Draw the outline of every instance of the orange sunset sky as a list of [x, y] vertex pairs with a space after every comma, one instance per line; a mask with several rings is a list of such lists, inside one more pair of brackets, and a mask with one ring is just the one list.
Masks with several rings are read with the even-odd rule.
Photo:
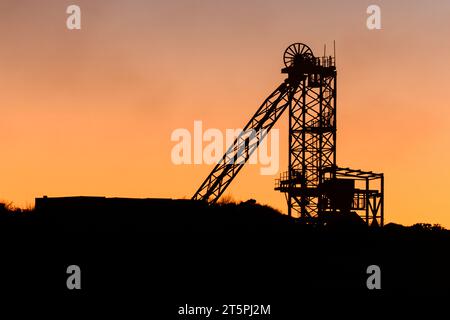
[[[53, 196], [88, 195], [132, 197], [191, 197], [212, 167], [207, 165], [174, 165], [171, 160], [171, 133], [178, 128], [193, 130], [194, 120], [202, 120], [204, 129], [242, 128], [263, 101], [284, 79], [281, 73], [283, 51], [293, 42], [307, 43], [317, 56], [322, 55], [324, 43], [331, 54], [332, 44], [336, 40], [338, 79], [338, 122], [337, 157], [339, 165], [385, 173], [386, 188], [385, 211], [386, 222], [409, 224], [420, 222], [438, 223], [450, 228], [450, 104], [448, 94], [450, 86], [450, 1], [344, 1], [258, 0], [98, 1], [1, 0], [0, 5], [0, 151], [0, 199], [22, 207], [34, 204], [34, 198], [44, 195]], [[237, 200], [255, 199], [286, 212], [284, 196], [273, 190], [275, 176], [261, 176], [258, 164], [245, 167], [227, 190]], [[369, 31], [366, 27], [366, 7], [377, 3], [381, 8], [382, 30]], [[82, 30], [66, 29], [66, 7], [72, 4], [81, 6]], [[276, 126], [280, 131], [281, 144], [280, 173], [287, 169], [287, 118], [283, 117]]]

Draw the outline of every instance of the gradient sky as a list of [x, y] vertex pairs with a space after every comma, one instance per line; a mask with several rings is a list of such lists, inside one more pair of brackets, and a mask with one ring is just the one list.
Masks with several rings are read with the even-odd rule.
[[[339, 165], [386, 173], [386, 221], [407, 224], [422, 222], [439, 223], [450, 228], [449, 184], [450, 180], [450, 103], [447, 96], [450, 85], [450, 1], [344, 1], [258, 0], [101, 1], [40, 1], [0, 0], [0, 149], [2, 154], [0, 169], [0, 198], [20, 206], [32, 205], [36, 196], [94, 195], [133, 197], [191, 197], [212, 168], [206, 165], [173, 165], [169, 155], [175, 143], [170, 141], [172, 130], [179, 128], [193, 129], [193, 120], [202, 120], [204, 128], [242, 128], [263, 101], [284, 79], [280, 71], [283, 51], [292, 42], [305, 42], [320, 56], [325, 42], [330, 49], [336, 39], [338, 78], [338, 135], [337, 156]], [[284, 196], [273, 190], [275, 176], [260, 176], [258, 164], [243, 169], [227, 191], [237, 200], [252, 198], [286, 211]], [[366, 9], [369, 4], [379, 4], [382, 11], [382, 30], [369, 31], [366, 27]], [[82, 30], [71, 31], [66, 28], [66, 7], [71, 4], [80, 5], [82, 12]], [[280, 172], [287, 169], [287, 125], [285, 116], [276, 127], [280, 129], [282, 154]]]

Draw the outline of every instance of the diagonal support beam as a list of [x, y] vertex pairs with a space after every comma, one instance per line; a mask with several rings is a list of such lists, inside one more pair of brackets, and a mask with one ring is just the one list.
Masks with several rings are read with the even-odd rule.
[[216, 202], [239, 172], [250, 157], [260, 144], [276, 122], [287, 108], [290, 103], [291, 96], [290, 92], [295, 92], [295, 88], [293, 88], [287, 83], [282, 83], [263, 103], [256, 112], [244, 128], [240, 135], [235, 139], [233, 143], [227, 150], [224, 155], [191, 199], [196, 200], [203, 200], [212, 203]]

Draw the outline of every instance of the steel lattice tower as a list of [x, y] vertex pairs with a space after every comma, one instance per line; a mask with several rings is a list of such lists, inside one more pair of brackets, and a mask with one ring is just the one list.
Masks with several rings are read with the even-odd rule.
[[286, 66], [281, 72], [289, 74], [287, 81], [292, 84], [293, 92], [289, 107], [289, 158], [288, 171], [283, 174], [275, 189], [286, 193], [289, 215], [304, 218], [304, 219], [317, 217], [319, 213], [320, 200], [319, 187], [322, 182], [322, 174], [323, 168], [336, 166], [336, 70], [333, 57], [314, 58], [310, 48], [303, 44], [292, 44], [285, 52], [284, 59]]
[[289, 110], [289, 156], [288, 171], [284, 173], [276, 180], [275, 189], [286, 194], [289, 215], [307, 223], [324, 223], [338, 214], [344, 215], [355, 211], [368, 225], [383, 225], [384, 213], [384, 177], [382, 173], [338, 167], [336, 163], [336, 69], [334, 56], [315, 57], [309, 47], [301, 43], [295, 43], [288, 47], [283, 56], [285, 67], [281, 72], [288, 75], [284, 82], [265, 100], [224, 155], [191, 199], [215, 203], [223, 193], [245, 164], [267, 134], [281, 116], [285, 110]]

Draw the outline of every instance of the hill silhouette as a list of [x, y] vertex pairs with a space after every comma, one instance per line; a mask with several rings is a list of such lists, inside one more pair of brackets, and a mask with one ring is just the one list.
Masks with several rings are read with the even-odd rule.
[[73, 197], [69, 198], [42, 198], [36, 201], [35, 210], [10, 210], [0, 205], [0, 232], [4, 245], [2, 272], [11, 276], [4, 286], [14, 288], [43, 288], [57, 292], [65, 290], [65, 266], [75, 263], [88, 270], [89, 278], [83, 294], [134, 292], [148, 286], [160, 291], [162, 296], [176, 295], [182, 302], [188, 297], [221, 299], [232, 291], [234, 298], [262, 297], [286, 301], [293, 298], [290, 292], [298, 291], [297, 296], [310, 297], [315, 294], [333, 294], [353, 293], [380, 296], [366, 289], [367, 267], [372, 264], [379, 265], [382, 271], [382, 297], [397, 295], [447, 295], [450, 285], [448, 249], [450, 245], [450, 232], [437, 225], [419, 224], [409, 227], [391, 223], [381, 228], [369, 228], [353, 215], [334, 219], [321, 226], [300, 224], [270, 207], [258, 204], [254, 200], [238, 203], [224, 203], [210, 206], [198, 201], [162, 199], [134, 199], [91, 197]]
[[144, 233], [189, 231], [200, 232], [259, 231], [307, 232], [313, 230], [324, 232], [384, 232], [393, 235], [413, 234], [417, 235], [426, 233], [444, 237], [450, 235], [450, 231], [436, 224], [418, 223], [410, 227], [403, 226], [399, 224], [391, 223], [380, 229], [368, 227], [356, 213], [343, 214], [330, 217], [322, 226], [305, 225], [269, 206], [259, 204], [253, 199], [238, 203], [233, 201], [220, 202], [210, 206], [203, 202], [181, 199], [149, 198], [143, 199], [127, 198], [81, 197], [37, 198], [35, 209], [19, 209], [7, 204], [0, 203], [0, 230], [7, 231], [23, 232], [21, 231], [72, 232], [140, 232]]

